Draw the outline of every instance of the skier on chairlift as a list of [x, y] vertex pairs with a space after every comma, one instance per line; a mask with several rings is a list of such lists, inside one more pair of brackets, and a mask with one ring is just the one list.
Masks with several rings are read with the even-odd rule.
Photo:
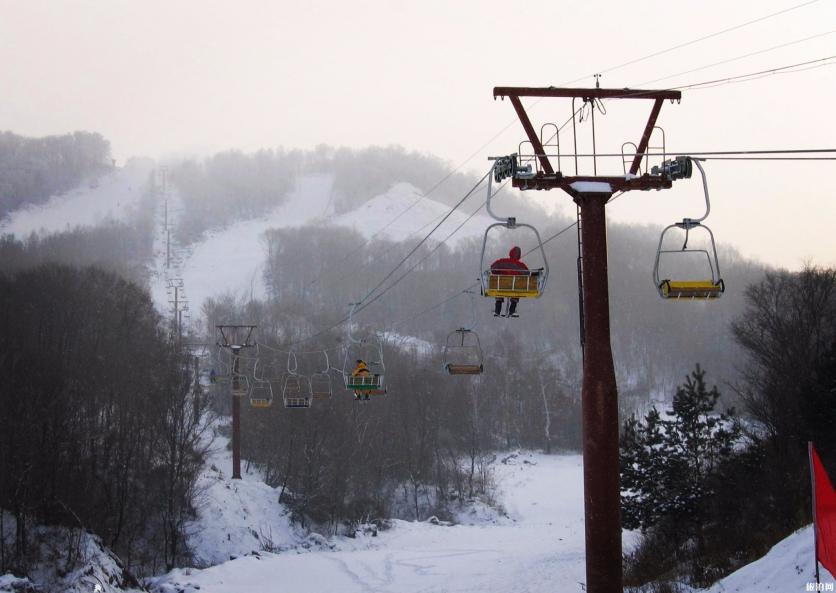
[[[361, 358], [356, 361], [356, 366], [352, 373], [352, 377], [367, 377], [371, 374], [367, 365]], [[355, 400], [366, 399], [364, 400], [369, 400], [369, 394], [367, 390], [365, 393], [359, 390], [354, 391]]]
[[[491, 273], [499, 275], [521, 275], [529, 270], [528, 266], [521, 261], [521, 249], [517, 246], [513, 246], [510, 251], [508, 257], [498, 259], [491, 264]], [[509, 307], [505, 316], [515, 318], [520, 316], [516, 313], [516, 309], [519, 299], [513, 297], [509, 299]], [[503, 304], [505, 299], [498, 296], [495, 300], [494, 316], [497, 317], [501, 315]]]

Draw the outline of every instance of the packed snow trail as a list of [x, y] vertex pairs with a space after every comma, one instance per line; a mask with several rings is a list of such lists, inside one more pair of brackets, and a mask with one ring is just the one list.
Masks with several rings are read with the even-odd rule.
[[145, 192], [153, 164], [147, 161], [135, 160], [127, 163], [125, 167], [113, 170], [96, 179], [88, 181], [73, 190], [52, 197], [42, 204], [32, 205], [13, 211], [0, 221], [0, 234], [13, 234], [19, 239], [26, 239], [32, 232], [42, 236], [72, 230], [77, 227], [91, 227], [110, 221], [126, 222], [134, 215]]
[[[321, 225], [331, 224], [354, 229], [367, 239], [376, 234], [399, 213], [412, 206], [408, 213], [380, 234], [381, 238], [401, 241], [420, 230], [426, 232], [430, 229], [428, 225], [449, 211], [449, 207], [428, 198], [416, 202], [421, 194], [415, 187], [405, 183], [394, 184], [386, 193], [372, 198], [353, 211], [337, 216], [333, 212], [333, 176], [325, 174], [303, 176], [297, 180], [296, 187], [289, 193], [284, 202], [262, 217], [234, 222], [222, 229], [211, 231], [199, 242], [193, 245], [183, 264], [182, 278], [188, 288], [194, 310], [199, 311], [205, 299], [227, 293], [240, 297], [266, 298], [267, 289], [264, 279], [264, 266], [267, 256], [267, 249], [263, 237], [268, 229], [288, 228], [317, 223]], [[490, 221], [486, 216], [478, 215], [465, 224], [448, 243], [452, 246], [458, 241], [481, 235]], [[455, 212], [435, 234], [434, 238], [440, 240], [465, 221], [467, 214]]]
[[553, 591], [581, 592], [584, 579], [584, 532], [581, 458], [577, 456], [549, 456], [537, 454], [522, 454], [505, 464], [497, 464], [497, 475], [502, 493], [500, 497], [510, 518], [474, 518], [473, 525], [446, 526], [423, 522], [395, 521], [391, 529], [379, 532], [378, 537], [338, 538], [333, 541], [334, 550], [325, 548], [314, 551], [296, 550], [284, 553], [242, 557], [204, 570], [178, 569], [158, 581], [159, 591], [166, 591], [166, 585], [207, 593], [263, 592], [350, 593], [462, 593], [467, 592], [494, 593]]

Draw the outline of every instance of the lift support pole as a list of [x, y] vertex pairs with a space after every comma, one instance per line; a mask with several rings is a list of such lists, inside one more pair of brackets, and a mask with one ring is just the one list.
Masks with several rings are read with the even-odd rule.
[[[637, 174], [664, 100], [680, 100], [680, 91], [662, 90], [508, 87], [495, 87], [493, 97], [509, 97], [532, 147], [537, 170], [513, 177], [512, 186], [524, 190], [535, 189], [540, 190], [561, 189], [570, 195], [578, 206], [583, 223], [580, 230], [582, 249], [582, 288], [584, 323], [582, 330], [584, 349], [582, 399], [586, 565], [586, 592], [591, 593], [614, 593], [623, 591], [621, 532], [618, 398], [610, 336], [606, 222], [605, 207], [615, 192], [671, 188], [671, 179], [664, 175]], [[628, 175], [600, 176], [565, 176], [560, 170], [555, 171], [519, 97], [581, 98], [586, 103], [609, 99], [653, 100], [653, 105], [639, 141]]]
[[585, 528], [587, 575], [586, 590], [590, 592], [621, 591], [622, 575], [619, 468], [619, 443], [618, 398], [610, 336], [606, 224], [605, 205], [611, 193], [579, 193], [575, 198], [581, 209], [583, 257], [584, 349], [582, 398]]
[[240, 418], [241, 398], [245, 395], [245, 391], [241, 384], [239, 368], [241, 350], [247, 348], [254, 347], [255, 343], [252, 339], [252, 334], [256, 327], [255, 325], [216, 325], [219, 336], [217, 346], [230, 349], [232, 358], [231, 365], [231, 375], [230, 379], [232, 403], [232, 479], [241, 479], [240, 458], [241, 443], [240, 428]]

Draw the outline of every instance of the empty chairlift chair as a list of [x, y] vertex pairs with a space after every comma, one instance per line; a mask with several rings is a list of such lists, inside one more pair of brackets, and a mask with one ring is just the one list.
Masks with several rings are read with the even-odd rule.
[[332, 388], [330, 372], [330, 363], [327, 352], [323, 351], [323, 355], [325, 360], [325, 365], [324, 369], [318, 372], [314, 373], [310, 376], [310, 389], [312, 400], [330, 400], [332, 396]]
[[[695, 163], [702, 176], [706, 207], [706, 213], [700, 218], [685, 218], [666, 227], [661, 234], [654, 264], [653, 276], [655, 285], [659, 294], [662, 298], [674, 300], [708, 300], [720, 298], [725, 290], [725, 284], [721, 277], [718, 257], [713, 233], [703, 222], [710, 212], [710, 203], [705, 173], [699, 161], [684, 157], [678, 157], [679, 166], [690, 171], [690, 162]], [[687, 275], [683, 274], [676, 277], [662, 277], [660, 270], [660, 263], [664, 258], [671, 261], [687, 262], [686, 257], [699, 266], [702, 272], [689, 271]], [[675, 235], [679, 230], [684, 233], [682, 247], [677, 249], [666, 248], [664, 244], [665, 237]], [[694, 231], [702, 232], [707, 240], [702, 247], [689, 247], [689, 240], [693, 239], [692, 235]]]
[[449, 334], [446, 341], [443, 358], [443, 368], [449, 375], [477, 375], [483, 373], [483, 354], [478, 335], [474, 331], [464, 328], [460, 328]]
[[296, 372], [298, 367], [295, 355], [292, 351], [288, 357], [288, 372], [285, 376], [283, 383], [282, 392], [284, 407], [297, 409], [302, 408], [309, 408], [312, 402], [310, 386], [306, 378], [300, 375]]
[[272, 388], [269, 382], [254, 381], [249, 394], [249, 400], [251, 408], [263, 409], [272, 407], [273, 399], [273, 395]]

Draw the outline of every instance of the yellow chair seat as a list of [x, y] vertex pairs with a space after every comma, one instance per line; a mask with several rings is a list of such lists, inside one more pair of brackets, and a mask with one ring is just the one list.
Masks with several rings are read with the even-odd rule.
[[541, 294], [539, 282], [540, 277], [539, 272], [533, 272], [529, 274], [516, 275], [496, 274], [489, 274], [485, 295], [489, 297], [498, 298], [538, 298]]
[[250, 404], [252, 408], [270, 408], [272, 405], [272, 401], [267, 399], [251, 399]]
[[684, 281], [679, 281], [665, 280], [660, 285], [661, 293], [664, 298], [675, 299], [708, 299], [719, 298], [724, 291], [724, 285], [721, 279], [717, 284], [710, 280]]

